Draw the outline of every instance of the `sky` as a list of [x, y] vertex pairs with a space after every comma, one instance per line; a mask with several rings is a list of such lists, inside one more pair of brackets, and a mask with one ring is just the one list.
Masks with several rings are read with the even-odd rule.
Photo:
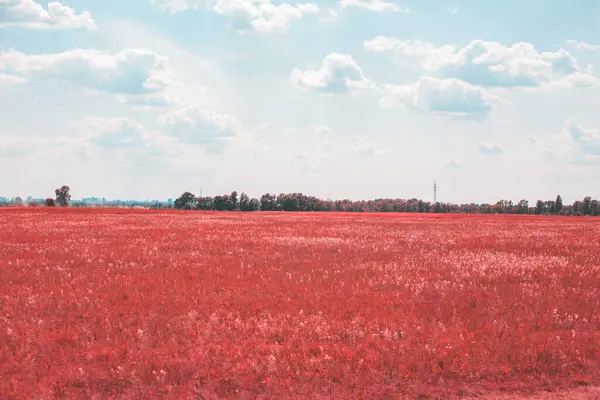
[[438, 201], [461, 203], [553, 199], [560, 194], [567, 203], [587, 196], [600, 197], [600, 4], [593, 0], [546, 1], [404, 0], [277, 1], [263, 0], [126, 0], [83, 1], [0, 0], [0, 196], [52, 196], [55, 188], [69, 184], [73, 198], [96, 196], [112, 199], [164, 199], [177, 197], [185, 191], [212, 196], [237, 190], [258, 198], [263, 193], [299, 192], [332, 199], [418, 198], [433, 201], [433, 181], [437, 182]]

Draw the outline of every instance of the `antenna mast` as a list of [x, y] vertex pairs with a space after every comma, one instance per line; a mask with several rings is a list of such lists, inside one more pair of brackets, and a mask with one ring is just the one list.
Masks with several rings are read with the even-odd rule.
[[434, 193], [434, 204], [437, 203], [437, 186], [435, 180], [434, 182], [434, 187], [433, 185]]
[[202, 197], [203, 193], [203, 188], [201, 183], [200, 193], [200, 197]]

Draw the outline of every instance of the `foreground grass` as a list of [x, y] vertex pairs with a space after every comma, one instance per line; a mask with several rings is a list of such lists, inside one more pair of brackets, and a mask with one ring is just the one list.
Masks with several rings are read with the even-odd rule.
[[0, 209], [0, 261], [3, 265], [0, 294], [0, 398], [156, 398], [389, 398], [498, 396], [562, 391], [600, 382], [600, 224], [594, 219], [529, 217], [302, 214], [234, 214], [98, 210]]

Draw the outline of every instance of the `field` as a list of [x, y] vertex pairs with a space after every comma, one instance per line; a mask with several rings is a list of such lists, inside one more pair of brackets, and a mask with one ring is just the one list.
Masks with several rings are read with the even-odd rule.
[[0, 210], [0, 399], [102, 398], [245, 399], [329, 398], [344, 399], [439, 398], [489, 396], [501, 398], [538, 393], [588, 393], [600, 384], [600, 220], [591, 218], [372, 214], [210, 213], [131, 210], [22, 208]]

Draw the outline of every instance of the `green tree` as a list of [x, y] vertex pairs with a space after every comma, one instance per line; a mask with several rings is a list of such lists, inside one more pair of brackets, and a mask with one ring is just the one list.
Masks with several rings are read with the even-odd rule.
[[537, 200], [536, 204], [536, 208], [535, 213], [539, 215], [543, 214], [544, 212], [545, 205], [543, 201], [541, 200]]
[[229, 197], [232, 204], [232, 206], [231, 204], [232, 209], [238, 209], [239, 205], [238, 200], [238, 195], [237, 191], [233, 191], [232, 193], [231, 191], [230, 197]]
[[70, 187], [66, 185], [64, 185], [60, 188], [55, 190], [56, 202], [60, 207], [64, 207], [68, 206], [69, 202], [71, 199], [70, 191]]
[[563, 207], [563, 201], [560, 195], [558, 195], [555, 202], [555, 213], [559, 214]]
[[583, 203], [582, 208], [583, 206], [582, 213], [585, 215], [590, 215], [591, 207], [591, 197], [587, 196], [583, 199]]
[[174, 207], [177, 209], [190, 209], [195, 208], [196, 204], [196, 199], [195, 195], [190, 192], [184, 192], [180, 197], [176, 199], [174, 203]]
[[242, 211], [251, 211], [250, 208], [250, 200], [249, 196], [245, 193], [241, 193], [239, 203], [239, 209]]

